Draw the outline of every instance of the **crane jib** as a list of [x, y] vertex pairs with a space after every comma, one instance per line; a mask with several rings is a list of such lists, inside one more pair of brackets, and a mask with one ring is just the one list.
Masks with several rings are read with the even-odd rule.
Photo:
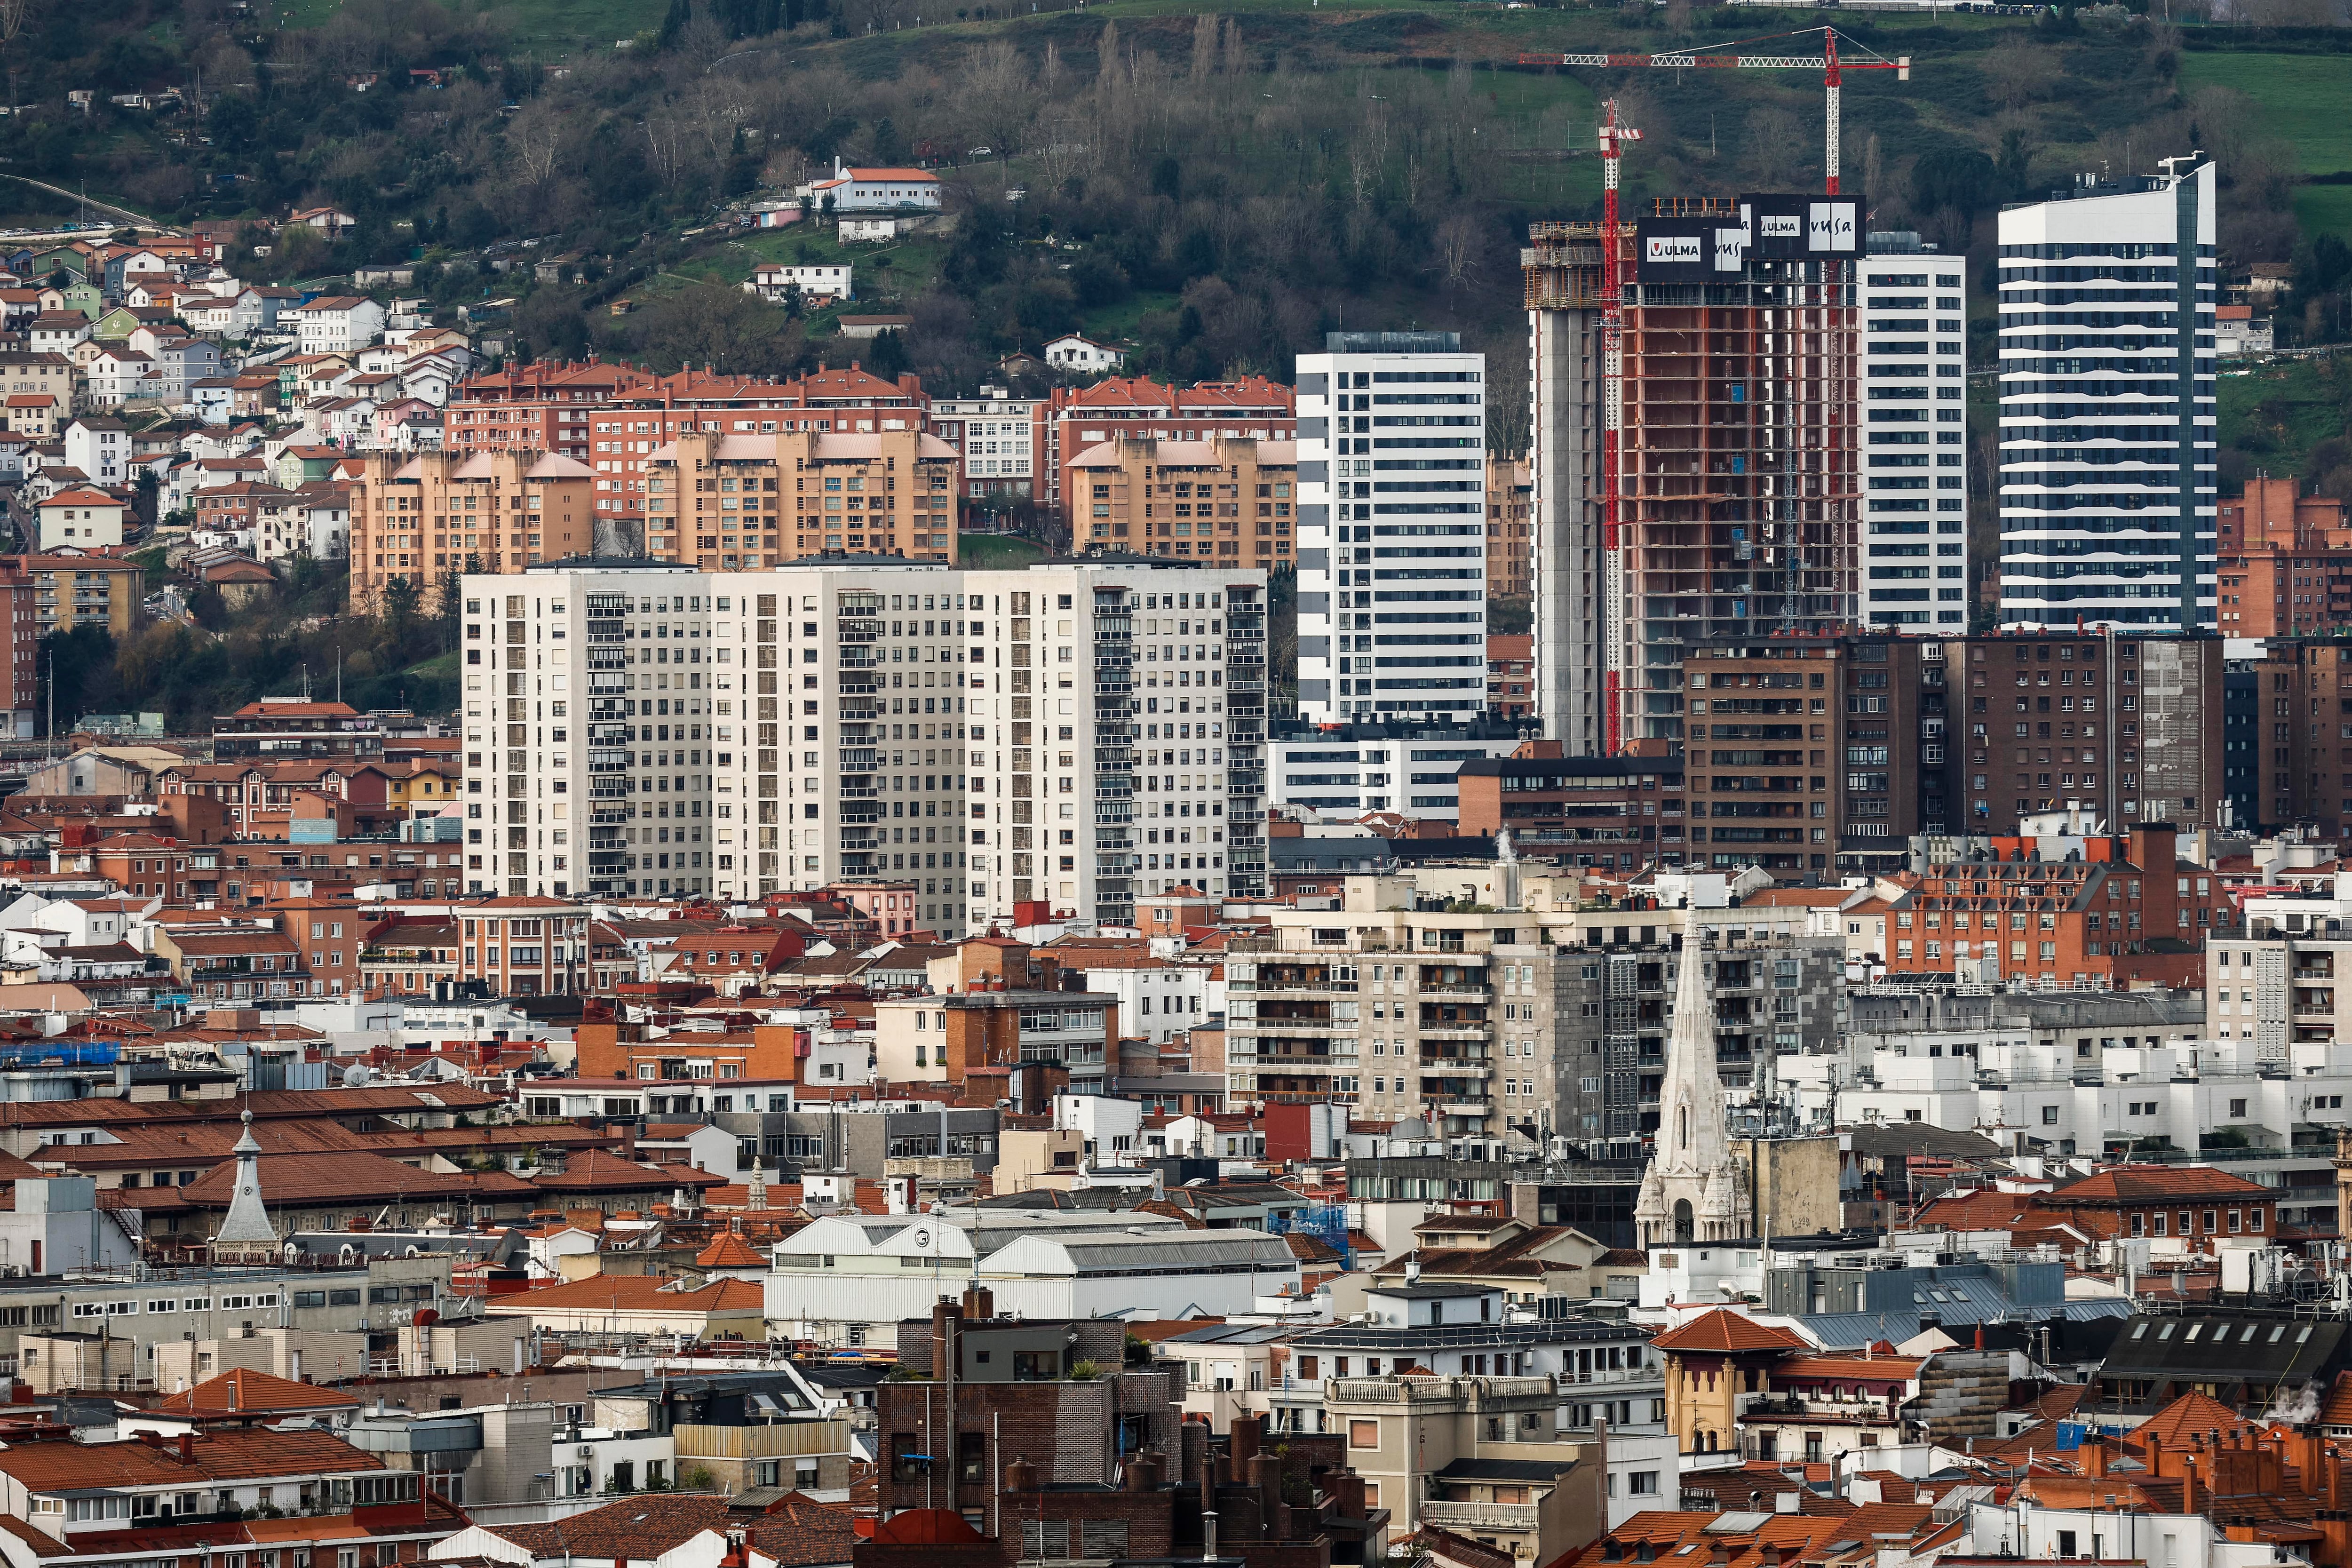
[[[1564, 67], [1734, 68], [1795, 68], [1827, 69], [1829, 62], [1822, 57], [1757, 57], [1725, 55], [1633, 55], [1564, 54], [1557, 57], [1549, 55], [1522, 55], [1521, 64], [1557, 64]], [[1905, 69], [1908, 61], [1839, 60], [1843, 69]]]

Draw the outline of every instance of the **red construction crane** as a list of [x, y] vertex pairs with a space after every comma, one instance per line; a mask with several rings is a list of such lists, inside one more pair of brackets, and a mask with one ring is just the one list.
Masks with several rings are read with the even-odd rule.
[[[1607, 100], [1599, 136], [1604, 179], [1602, 238], [1601, 493], [1604, 636], [1619, 637], [1629, 623], [1622, 571], [1607, 569], [1621, 562], [1619, 474], [1622, 404], [1622, 311], [1620, 205], [1620, 177], [1622, 143], [1641, 139], [1642, 132], [1620, 122], [1616, 100]], [[1604, 742], [1607, 754], [1617, 755], [1622, 748], [1620, 705], [1622, 658], [1610, 661], [1604, 676]]]
[[[1910, 61], [1907, 56], [1889, 59], [1848, 38], [1842, 40], [1864, 58], [1840, 59], [1841, 35], [1832, 26], [1822, 27], [1704, 47], [1686, 52], [1647, 55], [1580, 54], [1523, 54], [1517, 58], [1521, 65], [1608, 68], [1815, 69], [1822, 71], [1826, 93], [1825, 162], [1827, 193], [1839, 194], [1841, 167], [1840, 95], [1844, 69], [1885, 69], [1896, 71], [1899, 79], [1908, 80]], [[1761, 55], [1735, 52], [1757, 44], [1816, 35], [1822, 38], [1822, 53], [1815, 56]]]

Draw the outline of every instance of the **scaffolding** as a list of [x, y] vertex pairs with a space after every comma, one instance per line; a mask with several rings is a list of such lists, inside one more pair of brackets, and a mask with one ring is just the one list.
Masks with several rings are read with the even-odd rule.
[[[1599, 676], [1612, 749], [1672, 750], [1684, 735], [1680, 668], [1687, 646], [1716, 638], [1824, 635], [1856, 618], [1860, 513], [1858, 322], [1853, 268], [1838, 260], [1747, 258], [1738, 273], [1710, 283], [1643, 283], [1631, 261], [1638, 247], [1639, 221], [1621, 225], [1622, 411], [1613, 487], [1593, 475], [1602, 535]], [[1606, 289], [1603, 227], [1591, 223], [1535, 224], [1523, 260], [1529, 312], [1601, 313]], [[1661, 197], [1649, 204], [1652, 217], [1735, 217], [1738, 204], [1724, 197]], [[1601, 414], [1588, 407], [1578, 421], [1597, 433]]]

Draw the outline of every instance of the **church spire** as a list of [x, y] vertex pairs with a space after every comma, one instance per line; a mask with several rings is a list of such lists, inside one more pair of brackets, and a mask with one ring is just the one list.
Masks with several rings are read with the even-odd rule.
[[755, 1152], [754, 1163], [748, 1179], [746, 1208], [752, 1211], [764, 1210], [767, 1206], [767, 1194], [766, 1182], [761, 1156]]
[[1724, 1095], [1716, 1057], [1713, 1004], [1706, 975], [1706, 956], [1696, 909], [1685, 910], [1683, 942], [1653, 1156], [1637, 1200], [1635, 1220], [1643, 1246], [1727, 1238], [1736, 1234], [1746, 1186], [1745, 1173], [1731, 1158], [1725, 1126]]
[[252, 1116], [249, 1110], [241, 1113], [242, 1133], [232, 1151], [236, 1160], [236, 1182], [231, 1204], [210, 1247], [214, 1263], [270, 1265], [278, 1262], [279, 1238], [262, 1201], [257, 1163], [261, 1151], [251, 1131]]

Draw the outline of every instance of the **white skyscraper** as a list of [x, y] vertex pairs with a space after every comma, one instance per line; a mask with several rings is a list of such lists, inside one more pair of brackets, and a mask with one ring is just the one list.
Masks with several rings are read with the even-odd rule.
[[2006, 625], [2062, 626], [2105, 621], [2126, 629], [2194, 628], [2214, 625], [2216, 490], [2214, 184], [2210, 163], [2118, 185], [2081, 183], [2071, 192], [2000, 214], [2001, 618]]
[[1969, 476], [1965, 405], [1966, 258], [1922, 250], [1914, 234], [1873, 234], [1856, 272], [1864, 324], [1864, 531], [1861, 616], [1871, 624], [1907, 628], [1964, 628], [1968, 621], [1967, 515]]
[[922, 928], [958, 932], [1047, 908], [1076, 921], [1126, 924], [1136, 896], [1187, 882], [1211, 893], [1262, 891], [1264, 862], [1264, 576], [1164, 563], [1076, 564], [991, 573], [878, 560], [717, 574], [653, 563], [554, 565], [463, 580], [468, 892], [748, 899], [845, 880], [911, 881]]
[[1297, 359], [1299, 490], [1298, 550], [1299, 716], [1311, 723], [1427, 716], [1460, 721], [1477, 718], [1486, 700], [1484, 355], [1461, 352], [1458, 334], [1448, 332], [1328, 333], [1326, 353]]

